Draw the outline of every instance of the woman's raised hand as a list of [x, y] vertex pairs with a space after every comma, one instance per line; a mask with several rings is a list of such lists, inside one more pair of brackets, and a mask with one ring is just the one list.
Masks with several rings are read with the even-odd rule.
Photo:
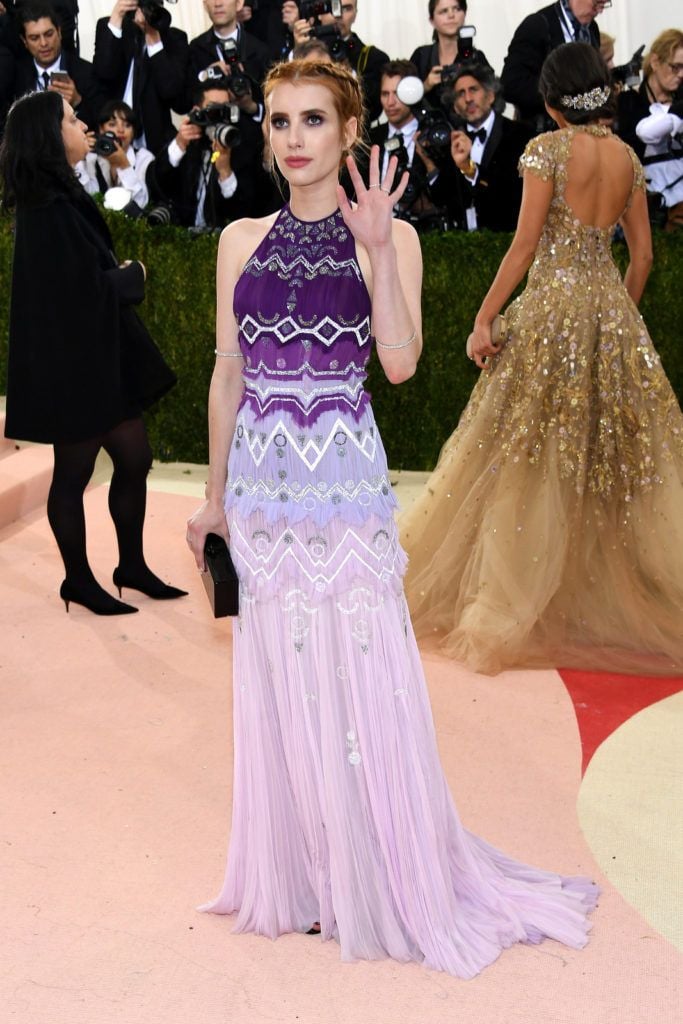
[[369, 184], [366, 188], [353, 156], [348, 156], [346, 162], [356, 195], [357, 203], [353, 207], [342, 186], [337, 187], [338, 200], [343, 219], [356, 240], [364, 246], [369, 252], [390, 242], [392, 237], [393, 206], [401, 199], [408, 183], [409, 175], [406, 170], [396, 188], [392, 189], [398, 162], [395, 156], [390, 157], [385, 177], [380, 181], [379, 155], [379, 147], [375, 145], [371, 148], [369, 175]]

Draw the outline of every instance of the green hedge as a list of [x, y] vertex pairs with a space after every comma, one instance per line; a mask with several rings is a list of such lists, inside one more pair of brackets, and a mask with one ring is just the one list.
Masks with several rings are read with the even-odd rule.
[[[416, 377], [396, 388], [385, 380], [376, 358], [372, 358], [368, 385], [391, 467], [429, 470], [434, 465], [441, 446], [455, 426], [478, 374], [463, 354], [464, 342], [475, 314], [510, 240], [506, 235], [450, 233], [423, 237], [425, 276], [423, 299], [425, 347]], [[165, 461], [203, 462], [207, 461], [206, 397], [214, 359], [215, 263], [216, 235], [191, 236], [176, 228], [151, 228], [112, 213], [109, 217], [119, 258], [141, 258], [148, 268], [147, 298], [140, 311], [152, 334], [179, 377], [179, 385], [149, 415], [148, 420], [155, 456]], [[655, 238], [655, 263], [641, 309], [679, 399], [683, 394], [683, 232]], [[4, 287], [0, 288], [0, 393], [4, 393], [11, 254], [11, 221], [0, 217], [0, 270]], [[622, 246], [617, 248], [617, 260], [623, 265], [626, 256]], [[36, 282], [36, 299], [40, 301], [40, 282]]]

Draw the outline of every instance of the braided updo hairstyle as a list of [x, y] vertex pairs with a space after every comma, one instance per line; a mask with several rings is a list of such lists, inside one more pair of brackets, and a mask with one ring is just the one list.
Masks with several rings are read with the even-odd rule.
[[340, 165], [348, 154], [364, 148], [362, 140], [364, 136], [366, 117], [366, 112], [361, 85], [350, 69], [343, 64], [299, 59], [290, 60], [275, 64], [266, 77], [263, 88], [266, 110], [269, 118], [270, 100], [273, 90], [278, 84], [289, 83], [293, 84], [308, 83], [324, 86], [331, 93], [335, 109], [339, 118], [341, 132], [349, 119], [355, 118], [357, 122], [356, 138], [350, 147], [342, 149]]

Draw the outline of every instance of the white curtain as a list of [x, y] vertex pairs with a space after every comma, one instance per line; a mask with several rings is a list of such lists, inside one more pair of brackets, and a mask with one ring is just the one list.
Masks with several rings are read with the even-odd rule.
[[[392, 58], [410, 56], [415, 47], [431, 40], [431, 30], [427, 16], [428, 0], [359, 0], [356, 30], [364, 41], [373, 43], [385, 50]], [[674, 27], [683, 28], [680, 0], [654, 0], [650, 4], [640, 0], [613, 0], [613, 6], [600, 16], [599, 25], [616, 38], [616, 63], [624, 63], [642, 43], [648, 45], [662, 29]], [[528, 14], [545, 5], [537, 0], [469, 0], [467, 21], [477, 27], [476, 45], [485, 52], [498, 74], [501, 69], [509, 41], [520, 21]], [[113, 0], [80, 0], [80, 17], [81, 55], [91, 60], [94, 44], [94, 32], [97, 19], [110, 13], [114, 5]], [[174, 25], [184, 30], [190, 39], [205, 30], [209, 24], [201, 0], [178, 0], [177, 4], [169, 7]]]

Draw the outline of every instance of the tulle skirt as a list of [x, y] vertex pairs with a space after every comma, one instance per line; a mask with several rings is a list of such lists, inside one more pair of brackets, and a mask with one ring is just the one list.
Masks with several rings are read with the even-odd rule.
[[315, 602], [294, 587], [264, 600], [246, 595], [234, 631], [234, 773], [232, 830], [225, 881], [218, 899], [202, 909], [236, 915], [235, 930], [275, 937], [286, 932], [304, 932], [319, 921], [323, 939], [337, 939], [344, 960], [385, 958], [418, 962], [463, 978], [471, 978], [514, 942], [538, 942], [547, 936], [574, 947], [584, 946], [598, 890], [587, 878], [569, 878], [521, 864], [469, 833], [460, 823], [440, 765], [426, 685], [402, 592], [366, 581]]
[[435, 470], [417, 501], [400, 519], [401, 542], [409, 557], [405, 589], [417, 637], [434, 637], [445, 652], [475, 671], [494, 673], [513, 667], [574, 667], [646, 674], [683, 675], [683, 417], [642, 319], [615, 272], [608, 286], [587, 291], [582, 283], [574, 293], [554, 292], [554, 304], [549, 306], [539, 288], [529, 287], [508, 311], [509, 340], [489, 372], [482, 374], [458, 427], [444, 447]]

